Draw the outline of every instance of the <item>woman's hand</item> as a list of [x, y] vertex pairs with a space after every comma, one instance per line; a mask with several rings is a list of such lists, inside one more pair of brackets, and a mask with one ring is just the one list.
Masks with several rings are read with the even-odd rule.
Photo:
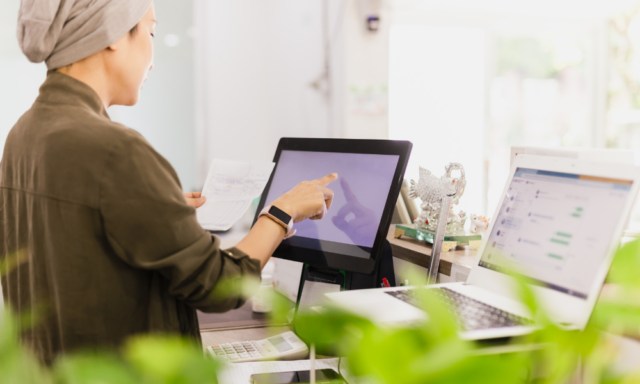
[[[295, 223], [309, 218], [316, 220], [322, 218], [331, 205], [333, 197], [333, 191], [325, 187], [339, 177], [334, 173], [314, 181], [304, 181], [271, 203], [290, 215]], [[252, 258], [260, 261], [263, 268], [282, 240], [286, 232], [282, 226], [267, 218], [261, 218], [255, 224], [247, 236], [237, 244], [237, 248], [247, 254]]]
[[303, 181], [295, 187], [281, 196], [271, 204], [279, 208], [292, 217], [295, 223], [302, 221], [308, 218], [315, 220], [321, 219], [325, 214], [331, 205], [334, 193], [326, 186], [338, 178], [338, 173], [332, 173], [320, 179], [312, 181]]
[[207, 197], [201, 196], [201, 192], [192, 192], [190, 193], [184, 193], [184, 195], [187, 201], [187, 203], [195, 208], [197, 208], [201, 206], [205, 203]]

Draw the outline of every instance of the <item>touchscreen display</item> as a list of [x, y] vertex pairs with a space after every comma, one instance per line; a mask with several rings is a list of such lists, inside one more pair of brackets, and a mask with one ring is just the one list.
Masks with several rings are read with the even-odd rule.
[[518, 168], [510, 184], [484, 251], [479, 266], [501, 272], [513, 271], [531, 277], [542, 286], [582, 299], [586, 299], [607, 252], [614, 229], [619, 220], [631, 189], [632, 181], [601, 178], [582, 175]]
[[334, 191], [333, 203], [323, 220], [307, 220], [295, 224], [296, 235], [284, 242], [294, 246], [365, 258], [369, 257], [377, 233], [399, 159], [399, 155], [386, 155], [297, 151], [283, 150], [280, 156], [265, 203], [270, 203], [302, 181], [321, 178], [331, 173], [338, 173], [339, 178], [327, 187]]

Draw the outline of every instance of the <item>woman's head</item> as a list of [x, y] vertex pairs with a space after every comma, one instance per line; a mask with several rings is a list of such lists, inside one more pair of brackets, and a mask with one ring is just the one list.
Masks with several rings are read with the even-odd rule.
[[102, 51], [97, 53], [104, 66], [107, 75], [111, 84], [111, 105], [135, 105], [138, 100], [140, 91], [149, 71], [153, 66], [154, 51], [153, 44], [156, 22], [153, 3], [137, 25], [118, 40]]
[[152, 39], [155, 27], [155, 11], [151, 0], [21, 0], [18, 27], [18, 39], [23, 52], [31, 62], [45, 62], [49, 70], [57, 70], [80, 79], [94, 88], [106, 106], [117, 104], [132, 105], [137, 102], [140, 88], [153, 64], [153, 48]]

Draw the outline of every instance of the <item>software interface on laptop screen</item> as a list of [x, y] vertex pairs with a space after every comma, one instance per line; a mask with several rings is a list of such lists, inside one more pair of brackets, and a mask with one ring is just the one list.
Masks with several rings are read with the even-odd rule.
[[270, 203], [302, 181], [321, 178], [331, 173], [339, 173], [339, 179], [328, 186], [334, 193], [333, 204], [323, 220], [308, 220], [295, 224], [296, 235], [284, 243], [300, 247], [359, 257], [370, 257], [371, 251], [390, 190], [399, 159], [397, 155], [360, 154], [344, 153], [295, 151], [283, 150], [280, 156], [267, 197], [266, 204]]
[[528, 276], [544, 286], [579, 298], [586, 299], [598, 270], [607, 253], [611, 237], [620, 217], [632, 184], [629, 180], [606, 179], [581, 175], [518, 168], [509, 187], [480, 261], [479, 266], [502, 272], [511, 271]]

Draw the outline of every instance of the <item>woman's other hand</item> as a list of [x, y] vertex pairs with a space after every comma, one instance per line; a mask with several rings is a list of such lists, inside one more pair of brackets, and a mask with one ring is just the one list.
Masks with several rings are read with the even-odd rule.
[[312, 181], [304, 181], [300, 183], [295, 187], [281, 196], [271, 204], [279, 208], [291, 216], [295, 223], [302, 221], [308, 218], [315, 220], [321, 219], [330, 207], [333, 199], [334, 194], [332, 190], [326, 187], [338, 178], [338, 173], [332, 173], [320, 179]]
[[201, 196], [201, 192], [192, 192], [190, 193], [184, 193], [184, 195], [189, 205], [195, 208], [197, 208], [201, 206], [205, 203], [207, 197]]

